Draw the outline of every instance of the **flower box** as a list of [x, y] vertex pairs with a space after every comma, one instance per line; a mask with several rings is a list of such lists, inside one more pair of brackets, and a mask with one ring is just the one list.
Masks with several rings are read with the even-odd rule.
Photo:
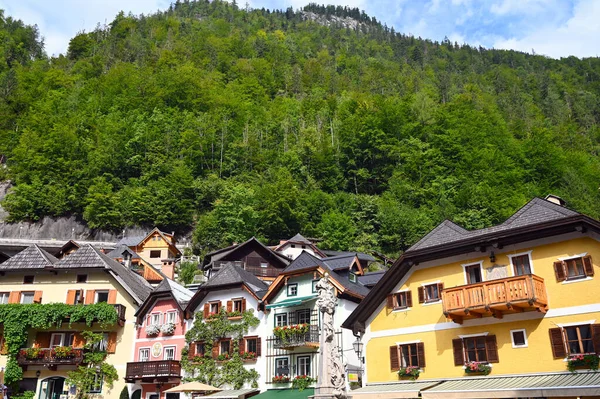
[[165, 335], [173, 335], [176, 327], [174, 323], [165, 323], [160, 327], [160, 331]]
[[227, 353], [223, 353], [225, 354], [219, 354], [216, 359], [219, 362], [223, 362], [227, 361], [231, 359], [231, 356]]
[[308, 387], [308, 386], [313, 383], [317, 380], [307, 375], [301, 375], [295, 377], [292, 382], [292, 388], [297, 389], [301, 391]]
[[576, 369], [581, 369], [598, 370], [599, 366], [600, 360], [598, 356], [594, 354], [579, 354], [570, 356], [567, 361], [567, 369], [573, 373]]
[[398, 374], [400, 378], [407, 378], [413, 380], [417, 379], [420, 375], [420, 371], [419, 367], [415, 366], [407, 366], [409, 367], [404, 367], [399, 369]]
[[158, 335], [160, 331], [160, 327], [158, 325], [150, 324], [152, 325], [147, 325], [145, 329], [146, 335], [151, 336], [156, 336]]
[[56, 358], [59, 359], [67, 359], [72, 358], [75, 356], [75, 352], [73, 348], [69, 346], [58, 346], [60, 347], [56, 347], [51, 350], [51, 355]]
[[257, 354], [254, 352], [243, 352], [239, 354], [244, 362], [249, 362], [256, 361], [257, 357]]
[[289, 383], [290, 381], [290, 380], [289, 376], [275, 376], [272, 378], [272, 382], [275, 383]]
[[485, 362], [468, 362], [463, 366], [463, 370], [464, 368], [466, 374], [477, 375], [486, 375], [490, 374], [492, 367], [489, 363]]

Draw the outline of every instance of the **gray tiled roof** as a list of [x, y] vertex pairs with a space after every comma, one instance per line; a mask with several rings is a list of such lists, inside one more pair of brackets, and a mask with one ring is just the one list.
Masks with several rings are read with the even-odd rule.
[[469, 231], [447, 220], [443, 222], [415, 244], [408, 249], [407, 252], [431, 247], [452, 242], [455, 242], [489, 234], [550, 221], [577, 215], [578, 213], [546, 200], [538, 198], [534, 198], [504, 222], [498, 225], [487, 228]]
[[280, 260], [280, 262], [287, 266], [291, 260], [284, 255], [266, 246], [259, 241], [254, 237], [252, 237], [245, 242], [238, 244], [232, 246], [214, 251], [211, 253], [207, 254], [205, 259], [210, 257], [210, 261], [205, 263], [206, 265], [224, 258], [236, 251], [251, 243], [259, 246], [269, 253], [273, 255]]
[[370, 288], [372, 287], [383, 277], [387, 270], [382, 270], [380, 271], [379, 271], [367, 273], [361, 276], [358, 276], [358, 282], [363, 285]]
[[152, 293], [170, 292], [174, 298], [180, 305], [184, 309], [187, 304], [195, 293], [193, 292], [174, 281], [168, 278], [164, 278], [160, 284], [154, 289]]
[[126, 245], [120, 244], [122, 245], [119, 245], [114, 249], [106, 254], [109, 257], [113, 259], [122, 258], [125, 252], [129, 253], [132, 257], [132, 259], [140, 259], [139, 255], [134, 251], [132, 250]]
[[368, 254], [360, 252], [343, 251], [325, 250], [320, 250], [323, 254], [327, 255], [328, 258], [341, 256], [348, 255], [356, 255], [360, 261], [365, 261], [372, 262], [376, 260], [374, 257]]
[[291, 242], [304, 243], [309, 244], [313, 244], [312, 242], [300, 234], [299, 233], [297, 234], [288, 240], [287, 241]]
[[35, 244], [33, 244], [1, 264], [0, 265], [0, 270], [10, 270], [33, 269], [40, 269], [51, 268], [58, 260], [58, 259]]
[[232, 264], [228, 264], [222, 268], [216, 273], [201, 287], [202, 289], [209, 288], [214, 288], [218, 287], [245, 283], [249, 287], [256, 293], [260, 291], [268, 289], [268, 285], [251, 273], [238, 266]]
[[129, 247], [133, 246], [137, 246], [146, 236], [132, 236], [128, 237], [124, 237], [116, 243], [117, 246], [124, 245]]
[[348, 270], [356, 257], [356, 253], [349, 253], [348, 255], [344, 255], [333, 257], [323, 258], [323, 261], [333, 270]]

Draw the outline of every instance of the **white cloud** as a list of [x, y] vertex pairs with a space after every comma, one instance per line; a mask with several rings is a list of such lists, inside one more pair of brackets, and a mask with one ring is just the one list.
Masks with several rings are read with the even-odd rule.
[[502, 0], [491, 5], [490, 11], [494, 14], [500, 15], [515, 14], [534, 14], [539, 12], [544, 9], [552, 6], [551, 2], [547, 0]]
[[564, 23], [557, 25], [544, 25], [522, 37], [497, 40], [494, 44], [494, 48], [513, 49], [529, 52], [534, 49], [537, 54], [541, 54], [556, 58], [572, 55], [579, 57], [600, 56], [600, 23], [600, 2], [593, 0], [582, 0], [574, 5], [573, 16]]

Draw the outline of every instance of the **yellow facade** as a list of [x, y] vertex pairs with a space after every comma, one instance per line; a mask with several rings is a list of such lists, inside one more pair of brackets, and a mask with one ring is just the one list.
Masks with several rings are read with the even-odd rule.
[[[398, 381], [398, 374], [390, 368], [389, 348], [394, 345], [418, 341], [423, 343], [426, 363], [421, 372], [419, 379], [454, 378], [466, 376], [462, 367], [454, 364], [452, 341], [460, 336], [486, 333], [496, 336], [499, 362], [492, 364], [492, 375], [519, 374], [543, 372], [566, 372], [566, 359], [554, 359], [549, 336], [549, 329], [570, 323], [592, 324], [600, 321], [600, 309], [598, 298], [600, 287], [600, 243], [594, 238], [579, 235], [579, 238], [553, 238], [527, 246], [522, 245], [495, 249], [495, 265], [507, 265], [508, 276], [514, 275], [509, 255], [530, 253], [532, 264], [532, 273], [544, 279], [548, 301], [548, 313], [538, 312], [527, 312], [512, 314], [504, 314], [503, 318], [486, 317], [466, 320], [460, 325], [444, 317], [442, 302], [420, 304], [417, 299], [417, 289], [424, 284], [442, 282], [445, 289], [466, 284], [464, 265], [482, 262], [483, 271], [492, 266], [489, 250], [483, 253], [474, 252], [449, 259], [433, 261], [413, 266], [396, 288], [396, 292], [410, 290], [414, 299], [412, 307], [406, 310], [390, 310], [383, 303], [367, 324], [366, 363], [368, 383]], [[582, 254], [591, 255], [597, 275], [577, 280], [557, 282], [553, 264], [560, 258], [574, 257]], [[511, 330], [525, 329], [528, 346], [514, 348], [511, 339]]]
[[[100, 291], [117, 290], [115, 303], [126, 306], [125, 315], [126, 320], [123, 326], [116, 325], [108, 328], [102, 328], [98, 325], [93, 325], [90, 329], [82, 323], [73, 324], [70, 328], [67, 322], [59, 329], [45, 330], [49, 332], [56, 331], [64, 332], [89, 330], [97, 332], [117, 332], [116, 352], [108, 355], [106, 361], [115, 366], [120, 378], [114, 383], [113, 388], [103, 387], [102, 394], [104, 398], [117, 398], [125, 385], [124, 377], [127, 362], [132, 360], [132, 348], [135, 336], [135, 330], [134, 326], [136, 305], [125, 289], [109, 274], [103, 271], [79, 269], [71, 271], [59, 271], [55, 274], [45, 271], [27, 271], [22, 273], [10, 272], [0, 278], [0, 292], [22, 291], [42, 291], [42, 303], [66, 303], [67, 295], [67, 290], [79, 289]], [[55, 376], [66, 377], [68, 371], [75, 367], [59, 366], [57, 370], [52, 370], [39, 366], [30, 366], [28, 370], [24, 372], [23, 378], [36, 378], [36, 370], [40, 372], [37, 387], [37, 394], [40, 394], [41, 386], [44, 379]], [[37, 330], [30, 330], [26, 347], [31, 347], [35, 339]], [[24, 275], [34, 275], [34, 284], [23, 284]], [[87, 274], [87, 283], [77, 283], [77, 274]], [[0, 356], [0, 369], [6, 365], [7, 356]]]

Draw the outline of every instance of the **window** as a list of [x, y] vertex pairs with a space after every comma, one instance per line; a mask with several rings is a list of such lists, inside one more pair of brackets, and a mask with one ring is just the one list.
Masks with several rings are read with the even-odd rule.
[[387, 296], [387, 307], [393, 310], [405, 309], [411, 307], [412, 307], [412, 296], [410, 291], [405, 291], [396, 293]]
[[357, 279], [356, 274], [352, 273], [349, 273], [348, 278], [349, 276], [349, 281], [356, 283]]
[[527, 347], [528, 346], [526, 336], [526, 330], [524, 329], [520, 329], [518, 330], [511, 330], [510, 333], [511, 333], [512, 347], [515, 348]]
[[153, 325], [160, 325], [161, 323], [161, 313], [154, 313], [150, 315], [150, 324]]
[[99, 373], [94, 375], [94, 381], [88, 393], [101, 393], [102, 391], [103, 379], [103, 375]]
[[231, 348], [230, 341], [231, 340], [224, 340], [220, 342], [220, 354], [225, 354], [230, 352], [230, 346]]
[[462, 365], [466, 362], [478, 362], [495, 363], [499, 361], [497, 347], [497, 343], [495, 335], [479, 335], [477, 336], [466, 336], [462, 338], [454, 339], [452, 343], [453, 347], [455, 365]]
[[30, 304], [34, 303], [34, 292], [22, 292], [21, 295], [21, 299], [20, 303], [23, 304]]
[[582, 279], [586, 277], [590, 277], [594, 275], [594, 269], [591, 257], [589, 256], [581, 256], [554, 262], [555, 273], [557, 281], [573, 280]]
[[140, 348], [139, 353], [139, 360], [140, 362], [144, 362], [149, 361], [150, 357], [150, 348]]
[[288, 284], [287, 287], [287, 296], [297, 296], [298, 288], [297, 289], [297, 284]]
[[100, 303], [104, 302], [104, 303], [108, 302], [109, 291], [97, 291], [95, 292], [96, 298], [95, 304], [96, 303]]
[[475, 265], [471, 265], [465, 266], [465, 271], [467, 280], [467, 284], [473, 284], [482, 282], [482, 278], [481, 265], [479, 264], [473, 264]]
[[150, 253], [150, 258], [161, 258], [161, 251], [159, 250], [151, 250]]
[[233, 311], [238, 312], [243, 312], [243, 300], [241, 299], [234, 299], [233, 302]]
[[83, 290], [75, 290], [74, 300], [74, 304], [82, 303], [84, 299], [83, 294]]
[[443, 289], [443, 283], [432, 283], [434, 284], [429, 284], [418, 288], [419, 302], [420, 303], [438, 302], [441, 298], [441, 292]]
[[53, 333], [51, 334], [50, 343], [50, 348], [53, 348], [61, 346], [72, 346], [73, 344], [74, 338], [74, 334], [72, 333]]
[[295, 244], [291, 244], [291, 248], [295, 248], [296, 247]]
[[282, 313], [278, 314], [275, 314], [275, 323], [277, 327], [285, 326], [289, 324], [288, 323], [287, 313]]
[[268, 267], [268, 263], [266, 262], [260, 262], [260, 267], [262, 268], [266, 268]]
[[24, 276], [23, 284], [33, 284], [34, 282], [34, 276], [32, 275], [26, 275], [28, 276]]
[[523, 255], [511, 256], [511, 262], [513, 266], [515, 276], [520, 276], [524, 275], [531, 274], [531, 267], [528, 253]]
[[245, 348], [246, 352], [252, 352], [257, 353], [257, 338], [247, 338], [246, 341]]
[[108, 347], [108, 333], [103, 333], [103, 339], [98, 342], [94, 344], [94, 350], [99, 351], [107, 351]]
[[168, 347], [164, 347], [164, 360], [175, 360], [175, 355], [176, 347], [174, 346], [170, 346]]
[[318, 279], [312, 281], [312, 293], [317, 293], [317, 289], [316, 286], [319, 281]]
[[275, 363], [275, 375], [278, 376], [288, 376], [290, 375], [289, 366], [289, 359], [287, 358], [276, 358]]
[[10, 293], [8, 292], [0, 292], [0, 304], [8, 304], [8, 300]]
[[167, 323], [171, 323], [175, 324], [177, 319], [177, 312], [175, 311], [170, 311], [165, 314], [165, 322]]
[[412, 343], [410, 344], [402, 344], [397, 347], [398, 352], [400, 361], [399, 366], [404, 368], [407, 367], [424, 367], [424, 343]]
[[87, 275], [85, 274], [80, 274], [78, 275], [77, 276], [77, 283], [86, 283], [87, 281]]
[[211, 314], [215, 314], [219, 313], [221, 305], [221, 302], [214, 302], [210, 303], [210, 312]]
[[570, 354], [578, 354], [595, 353], [593, 344], [591, 326], [589, 325], [579, 325], [581, 326], [565, 327], [564, 330], [566, 340], [568, 352]]
[[302, 249], [306, 249], [306, 245], [302, 245], [301, 247]]
[[310, 376], [311, 374], [311, 357], [309, 356], [299, 356], [297, 359], [297, 375], [305, 375]]
[[197, 343], [196, 344], [196, 353], [194, 353], [198, 356], [204, 356], [205, 354], [205, 345], [203, 342], [199, 342]]
[[305, 323], [310, 324], [311, 314], [311, 310], [309, 309], [301, 309], [296, 312], [297, 320], [297, 324], [301, 324]]

